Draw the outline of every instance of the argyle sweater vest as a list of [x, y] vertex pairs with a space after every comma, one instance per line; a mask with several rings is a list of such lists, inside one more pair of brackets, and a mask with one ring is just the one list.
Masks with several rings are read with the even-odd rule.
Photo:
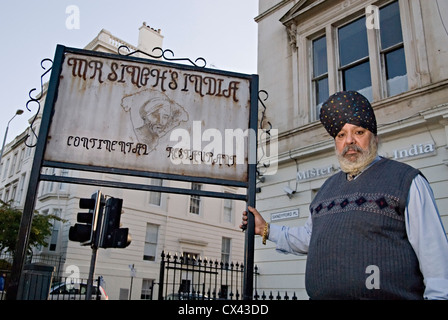
[[424, 286], [418, 260], [407, 237], [404, 212], [411, 183], [419, 171], [405, 164], [383, 158], [364, 171], [356, 180], [348, 181], [345, 173], [340, 172], [329, 178], [324, 184], [309, 207], [312, 217], [312, 234], [309, 247], [306, 270], [306, 290], [311, 299], [423, 299]]

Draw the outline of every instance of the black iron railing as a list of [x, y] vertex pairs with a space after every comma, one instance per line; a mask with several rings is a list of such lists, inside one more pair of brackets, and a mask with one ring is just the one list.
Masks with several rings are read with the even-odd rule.
[[[242, 298], [244, 265], [237, 262], [226, 262], [215, 260], [198, 258], [193, 256], [185, 255], [174, 255], [162, 253], [160, 266], [159, 289], [159, 300], [239, 300]], [[258, 269], [255, 265], [254, 272], [254, 278], [258, 277]]]

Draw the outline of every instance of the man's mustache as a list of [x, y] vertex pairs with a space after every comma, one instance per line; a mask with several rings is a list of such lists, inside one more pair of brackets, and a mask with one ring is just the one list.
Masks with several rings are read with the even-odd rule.
[[345, 147], [344, 148], [341, 154], [343, 156], [345, 156], [348, 151], [354, 151], [362, 153], [365, 151], [360, 147], [356, 145], [350, 145]]

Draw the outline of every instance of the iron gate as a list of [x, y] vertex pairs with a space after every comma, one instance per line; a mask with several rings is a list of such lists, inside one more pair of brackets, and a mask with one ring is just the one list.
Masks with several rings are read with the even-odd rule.
[[[239, 263], [227, 262], [202, 258], [188, 255], [173, 255], [162, 252], [161, 257], [159, 284], [159, 300], [242, 300], [243, 284], [244, 265]], [[258, 271], [258, 267], [254, 266], [254, 290], [256, 290]]]

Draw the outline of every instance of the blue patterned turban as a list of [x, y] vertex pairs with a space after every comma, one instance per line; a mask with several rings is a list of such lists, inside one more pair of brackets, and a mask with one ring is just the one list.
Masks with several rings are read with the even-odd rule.
[[346, 123], [362, 127], [370, 131], [375, 135], [377, 135], [377, 127], [376, 118], [372, 107], [367, 98], [355, 91], [342, 91], [336, 93], [329, 97], [327, 101], [322, 106], [320, 113], [320, 120], [329, 134], [330, 134], [334, 139]]

